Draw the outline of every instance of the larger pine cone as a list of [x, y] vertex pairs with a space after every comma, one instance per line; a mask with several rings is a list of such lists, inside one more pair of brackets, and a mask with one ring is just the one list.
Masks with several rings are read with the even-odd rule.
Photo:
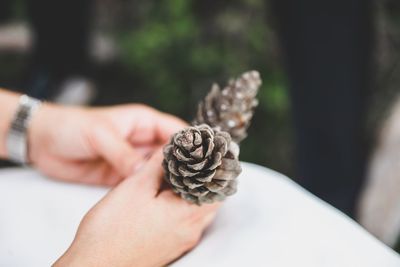
[[164, 149], [164, 160], [163, 165], [166, 172], [165, 178], [169, 184], [171, 184], [175, 192], [181, 195], [182, 198], [199, 205], [203, 203], [210, 203], [224, 200], [226, 196], [231, 195], [235, 193], [237, 184], [236, 177], [240, 174], [241, 170], [240, 164], [238, 160], [239, 149], [236, 143], [232, 142], [229, 134], [222, 131], [214, 130], [207, 125], [203, 125], [195, 126], [184, 129], [173, 136], [170, 143]]
[[238, 143], [244, 139], [247, 135], [247, 128], [249, 127], [251, 119], [253, 115], [254, 109], [258, 104], [256, 97], [257, 94], [262, 82], [259, 73], [256, 71], [250, 71], [243, 74], [236, 80], [231, 80], [223, 90], [216, 84], [213, 85], [211, 91], [199, 105], [196, 117], [193, 124], [200, 124], [204, 123], [221, 130], [229, 133], [234, 141]]

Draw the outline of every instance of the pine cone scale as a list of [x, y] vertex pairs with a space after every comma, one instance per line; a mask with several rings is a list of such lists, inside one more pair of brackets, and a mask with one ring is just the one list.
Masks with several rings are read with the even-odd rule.
[[219, 180], [215, 180], [215, 178], [212, 182], [208, 183], [205, 184], [206, 188], [210, 191], [216, 193], [220, 192], [223, 189], [228, 185], [228, 181]]
[[195, 160], [199, 160], [203, 158], [204, 156], [204, 150], [202, 146], [198, 146], [200, 147], [197, 147], [194, 151], [190, 152], [190, 156], [192, 156]]
[[184, 152], [180, 149], [178, 148], [174, 150], [173, 149], [173, 153], [176, 158], [182, 161], [187, 162], [191, 162], [194, 160], [190, 157], [186, 156]]
[[180, 176], [180, 172], [178, 171], [178, 167], [176, 162], [172, 160], [171, 160], [169, 161], [168, 162], [168, 167], [169, 173], [170, 171], [173, 175], [177, 176]]
[[205, 172], [207, 173], [201, 175], [199, 174], [200, 175], [194, 178], [197, 180], [197, 181], [205, 183], [206, 182], [210, 182], [212, 180], [216, 173], [216, 170], [212, 170], [214, 171]]
[[198, 180], [193, 179], [193, 180], [188, 177], [184, 177], [183, 180], [183, 184], [189, 188], [189, 189], [193, 189], [203, 186], [203, 183], [196, 181]]
[[205, 187], [197, 187], [199, 188], [191, 189], [190, 188], [189, 193], [194, 196], [197, 197], [202, 197], [206, 196], [209, 192]]
[[212, 158], [212, 163], [205, 169], [210, 170], [217, 168], [220, 164], [221, 166], [222, 158], [222, 153], [218, 152], [216, 152]]
[[181, 188], [183, 188], [185, 186], [182, 180], [183, 179], [180, 179], [176, 176], [172, 174], [170, 174], [169, 179], [170, 183], [176, 187]]
[[229, 159], [225, 158], [221, 160], [221, 164], [220, 169], [226, 171], [237, 172], [241, 172], [241, 169], [240, 165], [237, 164], [235, 159]]
[[205, 154], [205, 157], [209, 157], [214, 149], [215, 146], [213, 141], [212, 138], [207, 138], [205, 144], [206, 142], [207, 150]]
[[192, 177], [196, 175], [197, 173], [196, 171], [192, 171], [187, 168], [188, 167], [184, 165], [180, 165], [178, 168], [178, 170], [181, 176], [186, 177]]
[[204, 160], [197, 163], [191, 164], [186, 165], [189, 166], [187, 167], [195, 171], [199, 171], [203, 169], [204, 169], [205, 165], [208, 163], [208, 159], [206, 157]]

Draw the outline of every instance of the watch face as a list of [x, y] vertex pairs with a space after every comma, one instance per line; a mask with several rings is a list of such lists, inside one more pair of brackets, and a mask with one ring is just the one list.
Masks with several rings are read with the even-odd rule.
[[40, 106], [41, 102], [38, 100], [29, 97], [25, 95], [22, 95], [19, 102], [19, 106], [10, 127], [6, 141], [7, 151], [9, 159], [15, 162], [25, 164], [27, 163], [27, 140], [26, 135], [28, 123], [32, 113]]

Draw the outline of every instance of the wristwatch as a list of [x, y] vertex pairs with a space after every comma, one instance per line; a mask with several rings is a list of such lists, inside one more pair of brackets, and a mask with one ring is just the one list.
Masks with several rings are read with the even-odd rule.
[[6, 143], [6, 147], [9, 159], [17, 163], [22, 164], [28, 164], [28, 148], [27, 131], [30, 119], [35, 110], [41, 105], [41, 101], [30, 97], [26, 95], [22, 95], [19, 100], [19, 104], [11, 124], [10, 129], [7, 136]]

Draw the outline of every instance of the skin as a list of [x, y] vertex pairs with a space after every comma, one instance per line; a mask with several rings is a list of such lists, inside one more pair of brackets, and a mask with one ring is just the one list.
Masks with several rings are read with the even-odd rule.
[[[160, 148], [169, 141], [171, 135], [187, 124], [175, 117], [140, 104], [122, 105], [112, 107], [100, 108], [67, 107], [45, 103], [33, 114], [28, 127], [28, 147], [30, 164], [38, 169], [47, 176], [64, 181], [100, 185], [114, 185], [138, 169], [155, 150]], [[0, 89], [0, 158], [7, 158], [6, 143], [7, 132], [18, 105], [20, 95]]]
[[44, 105], [32, 119], [29, 135], [30, 147], [30, 156], [32, 164], [48, 176], [55, 177], [64, 181], [103, 185], [114, 185], [131, 174], [142, 165], [155, 150], [161, 148], [169, 139], [172, 134], [186, 125], [176, 118], [142, 105], [126, 105], [107, 108], [62, 108], [52, 105]]
[[[56, 262], [54, 266], [154, 266], [164, 266], [195, 246], [198, 242], [204, 229], [209, 225], [215, 216], [218, 204], [199, 206], [191, 205], [179, 198], [169, 190], [159, 191], [162, 172], [159, 166], [162, 155], [158, 153], [138, 172], [121, 183], [94, 207], [90, 210], [81, 223], [74, 241], [65, 254]], [[160, 177], [154, 180], [150, 177]]]
[[[103, 108], [89, 108], [67, 107], [46, 103], [35, 111], [28, 126], [28, 155], [30, 164], [49, 177], [61, 181], [99, 185], [116, 186], [84, 216], [73, 242], [70, 247], [53, 266], [163, 266], [190, 250], [197, 244], [204, 230], [211, 222], [215, 216], [218, 205], [207, 205], [200, 207], [190, 204], [179, 198], [170, 190], [160, 191], [163, 173], [161, 165], [162, 159], [161, 147], [168, 141], [171, 135], [185, 126], [184, 122], [172, 116], [143, 105], [125, 105]], [[7, 132], [18, 105], [19, 95], [0, 89], [0, 158], [7, 158], [6, 143]]]

